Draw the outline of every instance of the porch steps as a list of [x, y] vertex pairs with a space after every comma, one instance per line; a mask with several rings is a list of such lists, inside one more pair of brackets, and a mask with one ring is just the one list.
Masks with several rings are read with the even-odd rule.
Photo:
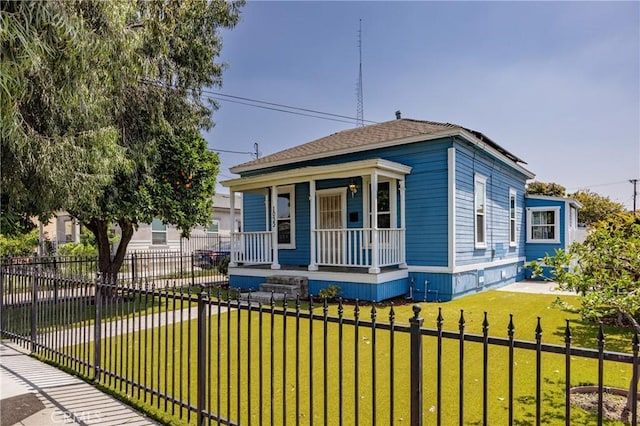
[[[289, 300], [295, 300], [299, 294], [300, 299], [304, 299], [308, 297], [308, 280], [306, 277], [286, 276], [272, 276], [266, 278], [267, 282], [259, 285], [259, 291], [250, 293], [251, 302], [269, 304], [273, 295], [274, 300], [279, 301], [284, 300], [285, 296]], [[244, 293], [239, 297], [243, 300], [248, 300], [249, 293]]]

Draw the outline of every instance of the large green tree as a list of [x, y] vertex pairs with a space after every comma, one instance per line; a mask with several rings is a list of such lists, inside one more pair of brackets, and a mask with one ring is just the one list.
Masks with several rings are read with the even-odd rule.
[[[125, 55], [118, 62], [112, 59], [113, 52], [128, 52], [137, 41], [120, 16], [127, 13], [127, 5], [111, 8], [105, 4], [59, 0], [24, 2], [1, 1], [0, 6], [0, 82], [1, 182], [2, 232], [11, 233], [30, 216], [46, 217], [55, 209], [68, 202], [95, 192], [111, 181], [114, 170], [125, 165], [124, 152], [117, 144], [118, 132], [107, 111], [112, 93], [120, 91], [124, 85], [135, 82], [135, 76], [125, 71], [131, 68]], [[83, 16], [88, 13], [104, 16], [100, 23], [87, 21]]]
[[566, 193], [566, 188], [559, 184], [552, 182], [548, 183], [544, 182], [534, 181], [527, 184], [526, 189], [527, 194], [535, 195], [539, 195], [559, 197], [564, 197]]
[[586, 319], [598, 320], [603, 317], [613, 315], [621, 323], [625, 320], [629, 322], [640, 332], [640, 245], [640, 218], [627, 214], [616, 214], [594, 224], [583, 243], [574, 243], [567, 251], [559, 250], [553, 255], [548, 255], [540, 261], [530, 264], [538, 275], [542, 272], [540, 268], [544, 265], [551, 268], [553, 279], [559, 283], [562, 288], [576, 291], [583, 296], [581, 307], [583, 315]]
[[[640, 218], [629, 214], [613, 214], [606, 219], [595, 223], [583, 243], [574, 243], [567, 251], [559, 250], [553, 255], [548, 255], [539, 261], [530, 264], [536, 274], [541, 274], [543, 266], [551, 268], [553, 279], [558, 282], [561, 288], [576, 291], [581, 295], [581, 311], [584, 318], [590, 320], [600, 320], [606, 317], [614, 318], [619, 324], [628, 323], [634, 327], [636, 333], [640, 333]], [[627, 407], [630, 408], [631, 398], [627, 399]], [[631, 382], [630, 389], [634, 389]], [[634, 396], [630, 390], [629, 395]]]
[[581, 203], [582, 207], [578, 212], [578, 222], [589, 226], [605, 219], [610, 216], [620, 213], [624, 213], [626, 210], [623, 204], [613, 201], [608, 197], [600, 195], [587, 189], [570, 194], [569, 197], [574, 199]]
[[[242, 2], [217, 0], [143, 1], [132, 0], [111, 2], [58, 0], [50, 2], [2, 3], [3, 80], [2, 89], [8, 96], [2, 102], [3, 127], [2, 154], [3, 211], [45, 216], [54, 208], [63, 208], [79, 219], [95, 236], [99, 248], [100, 268], [103, 273], [117, 273], [122, 263], [127, 245], [138, 223], [148, 223], [155, 217], [176, 225], [185, 232], [210, 220], [218, 163], [217, 156], [208, 151], [199, 131], [212, 127], [211, 111], [217, 106], [203, 98], [202, 88], [220, 86], [224, 65], [214, 62], [221, 50], [220, 28], [233, 28], [238, 21]], [[108, 238], [110, 228], [113, 223], [120, 225], [122, 236], [115, 254], [111, 253]], [[5, 155], [10, 158], [11, 169], [5, 173]]]

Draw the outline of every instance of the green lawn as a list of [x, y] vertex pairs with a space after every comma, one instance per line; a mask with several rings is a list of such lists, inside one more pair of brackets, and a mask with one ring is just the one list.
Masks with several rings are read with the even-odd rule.
[[[390, 332], [378, 329], [374, 336], [370, 328], [360, 327], [357, 337], [353, 326], [342, 327], [342, 396], [340, 390], [339, 325], [314, 320], [312, 344], [308, 320], [300, 319], [299, 343], [296, 347], [296, 317], [275, 316], [272, 323], [266, 309], [261, 326], [259, 313], [242, 310], [211, 317], [208, 343], [211, 384], [208, 400], [210, 410], [244, 423], [259, 423], [260, 415], [267, 424], [273, 414], [275, 424], [295, 423], [297, 393], [299, 397], [301, 424], [323, 424], [325, 382], [329, 424], [337, 424], [341, 400], [346, 424], [370, 423], [375, 401], [378, 424], [389, 424], [391, 386], [393, 382], [394, 424], [409, 423], [409, 337], [406, 333], [394, 332], [394, 352], [390, 350]], [[513, 314], [516, 340], [534, 340], [537, 317], [542, 317], [543, 343], [564, 344], [565, 319], [570, 321], [576, 346], [596, 348], [597, 325], [581, 322], [578, 312], [557, 308], [556, 296], [489, 291], [446, 303], [420, 303], [425, 328], [435, 328], [438, 306], [442, 308], [445, 330], [458, 331], [458, 318], [463, 308], [467, 334], [481, 334], [484, 311], [488, 311], [489, 335], [506, 338], [509, 313]], [[103, 366], [158, 389], [196, 405], [196, 323], [180, 324], [107, 340], [103, 344]], [[561, 424], [564, 414], [564, 355], [542, 354], [542, 421], [546, 424]], [[488, 415], [490, 424], [506, 424], [508, 405], [508, 349], [495, 346], [488, 349]], [[481, 344], [464, 342], [464, 423], [482, 424], [483, 348]], [[532, 424], [535, 420], [535, 351], [515, 350], [515, 424]], [[448, 339], [443, 345], [443, 386], [441, 392], [444, 425], [458, 423], [460, 342]], [[108, 376], [103, 382], [170, 423], [186, 424], [186, 410], [143, 394]], [[425, 424], [434, 424], [437, 392], [436, 381], [436, 338], [424, 337], [424, 398]], [[572, 385], [597, 383], [597, 360], [573, 359], [572, 364]], [[631, 352], [631, 331], [606, 328], [606, 350]], [[605, 385], [627, 387], [631, 376], [629, 365], [606, 363]], [[406, 325], [413, 314], [412, 305], [394, 306], [396, 325]], [[581, 410], [572, 409], [573, 424], [591, 424], [595, 418]], [[377, 306], [377, 323], [388, 323], [389, 306]], [[371, 321], [371, 310], [369, 306], [360, 308], [360, 320]], [[562, 296], [568, 305], [579, 306], [578, 297]], [[353, 317], [354, 305], [345, 305], [345, 317]], [[296, 390], [296, 357], [300, 373], [299, 393]], [[337, 305], [330, 305], [328, 316], [337, 316]], [[396, 364], [393, 380], [390, 375], [391, 356]], [[323, 315], [322, 305], [315, 305], [314, 315]], [[240, 376], [240, 400], [238, 404], [238, 371]], [[259, 347], [260, 329], [262, 333], [262, 354]], [[313, 390], [313, 404], [309, 403], [311, 386]], [[372, 374], [374, 356], [377, 374]], [[238, 320], [241, 333], [238, 347]], [[325, 346], [327, 353], [326, 368], [324, 361]], [[172, 415], [163, 414], [165, 406]], [[230, 346], [226, 345], [229, 328]], [[262, 393], [258, 386], [262, 376]], [[286, 394], [286, 408], [282, 403]]]

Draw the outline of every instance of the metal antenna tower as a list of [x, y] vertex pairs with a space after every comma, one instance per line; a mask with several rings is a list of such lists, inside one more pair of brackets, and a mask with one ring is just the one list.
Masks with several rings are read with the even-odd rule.
[[359, 24], [358, 38], [359, 58], [359, 71], [357, 91], [357, 102], [356, 125], [358, 127], [364, 127], [363, 98], [363, 90], [362, 67], [362, 19], [360, 19]]

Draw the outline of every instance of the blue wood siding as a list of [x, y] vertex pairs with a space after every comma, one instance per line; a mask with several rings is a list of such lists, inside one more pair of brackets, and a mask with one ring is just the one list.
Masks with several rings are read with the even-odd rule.
[[259, 277], [239, 275], [235, 275], [232, 273], [229, 277], [229, 288], [242, 289], [257, 291], [259, 290], [259, 285], [266, 282], [266, 279], [263, 277]]
[[452, 278], [454, 298], [460, 297], [469, 294], [497, 288], [524, 279], [524, 262], [514, 262], [516, 263], [469, 271], [453, 274]]
[[325, 289], [330, 285], [336, 285], [340, 288], [342, 293], [341, 297], [348, 299], [355, 299], [373, 301], [377, 302], [390, 299], [408, 294], [409, 290], [409, 282], [407, 278], [394, 280], [377, 284], [358, 283], [335, 281], [313, 280], [309, 280], [309, 292], [313, 295], [317, 295], [321, 289]]
[[426, 301], [430, 302], [439, 301], [449, 301], [453, 299], [452, 286], [452, 274], [440, 273], [411, 272], [409, 277], [411, 288], [411, 295], [414, 301]]
[[[309, 294], [316, 297], [322, 289], [326, 289], [331, 285], [335, 285], [339, 287], [342, 293], [342, 297], [353, 300], [355, 299], [371, 301], [382, 301], [406, 295], [409, 293], [409, 282], [408, 278], [403, 278], [376, 284], [345, 282], [338, 280], [309, 280]], [[255, 291], [259, 291], [259, 285], [266, 282], [266, 277], [260, 277], [232, 274], [230, 277], [230, 287]]]
[[[524, 199], [526, 177], [520, 173], [492, 158], [482, 151], [463, 143], [457, 143], [455, 160], [456, 168], [455, 174], [456, 184], [455, 200], [456, 204], [455, 214], [456, 228], [456, 266], [468, 265], [512, 258], [515, 260], [525, 255], [525, 220]], [[475, 248], [475, 232], [474, 181], [476, 173], [486, 178], [486, 248], [479, 249]], [[510, 221], [509, 198], [511, 189], [516, 190], [516, 247], [510, 246]]]
[[265, 195], [260, 195], [248, 193], [243, 193], [243, 231], [250, 232], [264, 231], [267, 230], [265, 198]]

